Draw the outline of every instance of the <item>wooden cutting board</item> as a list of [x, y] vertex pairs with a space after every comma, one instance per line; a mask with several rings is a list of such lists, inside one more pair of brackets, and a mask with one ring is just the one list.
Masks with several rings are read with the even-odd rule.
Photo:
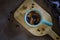
[[[45, 19], [50, 22], [52, 22], [52, 19], [50, 15], [49, 16], [49, 12], [48, 14], [42, 7], [41, 9], [41, 5], [40, 7], [36, 2], [31, 3], [33, 2], [31, 0], [27, 0], [15, 11], [14, 16], [14, 18], [22, 25], [23, 25], [24, 28], [32, 34], [36, 36], [42, 36], [48, 34], [55, 40], [58, 40], [56, 38], [57, 36], [60, 40], [60, 37], [54, 32], [53, 32], [51, 28], [52, 26], [51, 27], [44, 24], [43, 24], [39, 26], [34, 28], [30, 27], [26, 24], [24, 19], [25, 15], [25, 13], [26, 11], [31, 9], [33, 5], [35, 9], [36, 8], [40, 10], [41, 10], [41, 12], [46, 18]], [[54, 34], [54, 35], [53, 36], [53, 34]]]

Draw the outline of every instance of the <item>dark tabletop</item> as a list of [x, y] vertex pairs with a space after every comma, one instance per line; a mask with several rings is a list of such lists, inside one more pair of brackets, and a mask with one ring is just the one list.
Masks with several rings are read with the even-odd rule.
[[[23, 0], [0, 0], [0, 40], [53, 40], [49, 35], [41, 36], [43, 37], [38, 37], [34, 36], [28, 32], [25, 28], [23, 28], [21, 24], [20, 24], [15, 20], [13, 16], [15, 15], [13, 15], [15, 10], [19, 7], [19, 4], [20, 6], [22, 2], [23, 4]], [[43, 10], [45, 10], [51, 15], [53, 22], [54, 25], [53, 25], [52, 29], [59, 35], [60, 35], [60, 31], [58, 30], [60, 30], [58, 18], [57, 19], [58, 15], [53, 12], [55, 11], [52, 11], [52, 7], [47, 4], [46, 1], [42, 0], [38, 1], [40, 0], [35, 1], [43, 8], [45, 9]]]

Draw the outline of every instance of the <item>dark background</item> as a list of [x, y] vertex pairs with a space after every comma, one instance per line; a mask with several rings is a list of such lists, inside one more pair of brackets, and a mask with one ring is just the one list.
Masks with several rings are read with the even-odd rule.
[[[43, 37], [38, 37], [34, 36], [27, 31], [25, 31], [27, 30], [23, 28], [21, 24], [20, 24], [15, 20], [13, 16], [15, 15], [13, 15], [15, 10], [18, 8], [21, 3], [23, 3], [23, 0], [0, 0], [0, 40], [53, 40], [49, 35], [41, 36]], [[53, 25], [54, 24], [52, 28], [60, 37], [60, 30], [59, 32], [60, 28], [59, 26], [59, 22], [58, 19], [59, 21], [58, 17], [59, 18], [57, 13], [55, 13], [55, 12], [51, 6], [48, 6], [50, 5], [45, 2], [47, 1], [41, 0], [36, 0], [36, 1], [43, 9], [44, 7], [44, 11], [45, 9], [51, 16], [53, 21]]]

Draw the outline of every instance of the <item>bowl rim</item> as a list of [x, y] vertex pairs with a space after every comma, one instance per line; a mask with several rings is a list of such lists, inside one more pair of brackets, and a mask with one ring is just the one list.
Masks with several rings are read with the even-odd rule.
[[[36, 27], [40, 25], [42, 20], [42, 16], [41, 12], [40, 11], [40, 10], [33, 8], [31, 9], [26, 11], [26, 13], [24, 17], [24, 20], [27, 25], [31, 27]], [[37, 25], [33, 25], [29, 24], [26, 20], [26, 17], [29, 12], [32, 12], [30, 11], [34, 11], [38, 13], [39, 13], [39, 14], [41, 17], [40, 16], [41, 19]]]

